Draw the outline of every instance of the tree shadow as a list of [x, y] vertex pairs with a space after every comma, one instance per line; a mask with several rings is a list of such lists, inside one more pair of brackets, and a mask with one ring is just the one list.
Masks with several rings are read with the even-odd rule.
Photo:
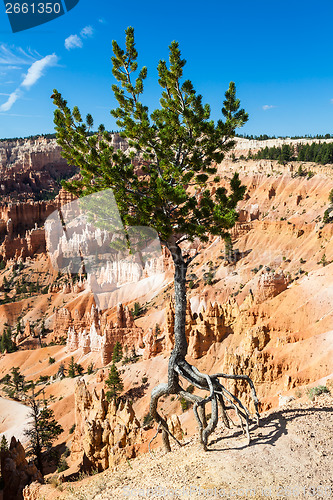
[[[260, 428], [255, 424], [250, 427], [250, 431], [251, 441], [249, 445], [245, 444], [240, 446], [220, 448], [207, 448], [207, 451], [216, 451], [239, 450], [253, 446], [263, 444], [274, 446], [280, 437], [288, 434], [287, 425], [288, 422], [300, 417], [307, 416], [321, 412], [333, 413], [333, 407], [322, 407], [318, 408], [290, 409], [278, 410], [260, 420]], [[239, 426], [232, 435], [229, 433], [210, 441], [208, 446], [211, 446], [225, 440], [235, 439], [244, 435]], [[252, 433], [256, 430], [257, 434]]]
[[149, 387], [149, 383], [143, 383], [139, 386], [135, 387], [133, 387], [124, 393], [119, 399], [125, 402], [128, 399], [134, 401], [137, 399], [142, 398], [145, 394], [147, 390]]

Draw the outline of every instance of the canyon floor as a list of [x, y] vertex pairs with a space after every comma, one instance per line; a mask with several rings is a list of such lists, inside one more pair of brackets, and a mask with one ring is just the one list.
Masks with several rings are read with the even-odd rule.
[[312, 402], [305, 398], [290, 402], [278, 410], [269, 411], [262, 415], [261, 426], [252, 429], [250, 446], [246, 446], [243, 436], [238, 427], [226, 430], [220, 424], [213, 435], [207, 451], [202, 451], [198, 444], [196, 436], [184, 439], [183, 448], [174, 445], [171, 453], [165, 454], [160, 447], [151, 454], [139, 457], [113, 471], [108, 470], [100, 474], [84, 478], [80, 483], [64, 483], [57, 486], [45, 485], [40, 488], [38, 499], [50, 499], [113, 500], [126, 498], [175, 499], [183, 499], [198, 500], [204, 498], [245, 498], [264, 499], [311, 498], [322, 499], [331, 498], [333, 494], [333, 458], [332, 454], [333, 442], [333, 397], [329, 395], [319, 395]]

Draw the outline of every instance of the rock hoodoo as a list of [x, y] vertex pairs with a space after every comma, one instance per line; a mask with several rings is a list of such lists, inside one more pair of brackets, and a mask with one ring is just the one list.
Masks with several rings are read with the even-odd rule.
[[1, 453], [1, 472], [4, 484], [3, 494], [3, 498], [7, 500], [23, 500], [23, 491], [24, 487], [35, 481], [42, 483], [43, 479], [41, 474], [33, 463], [28, 463], [26, 459], [25, 451], [20, 441], [12, 437], [9, 450]]
[[75, 391], [75, 429], [71, 449], [71, 459], [80, 464], [82, 470], [97, 470], [101, 471], [135, 457], [139, 445], [143, 443], [141, 426], [129, 401], [121, 401], [117, 407], [114, 402], [108, 402], [105, 398], [104, 391], [98, 396], [95, 390], [90, 394], [83, 379], [79, 379], [76, 384]]

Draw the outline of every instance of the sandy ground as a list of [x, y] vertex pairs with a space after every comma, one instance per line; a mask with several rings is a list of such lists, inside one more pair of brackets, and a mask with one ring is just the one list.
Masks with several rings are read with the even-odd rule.
[[9, 443], [13, 435], [23, 443], [25, 443], [26, 440], [24, 436], [24, 432], [27, 428], [27, 425], [29, 421], [29, 416], [30, 408], [29, 408], [21, 403], [0, 397], [0, 434], [5, 434], [6, 437]]
[[113, 471], [109, 471], [84, 479], [81, 483], [61, 484], [62, 492], [49, 486], [42, 487], [40, 498], [54, 498], [92, 500], [138, 499], [142, 498], [157, 499], [182, 499], [197, 500], [205, 498], [246, 498], [265, 499], [313, 498], [320, 499], [333, 498], [333, 396], [318, 396], [314, 402], [304, 402], [294, 401], [282, 408], [263, 415], [261, 428], [252, 428], [252, 443], [247, 447], [239, 428], [235, 427], [230, 430], [224, 430], [220, 425], [212, 438], [208, 451], [204, 452], [199, 448], [196, 437], [187, 438], [182, 448], [174, 447], [172, 453], [166, 454], [160, 449], [149, 455], [142, 456]]

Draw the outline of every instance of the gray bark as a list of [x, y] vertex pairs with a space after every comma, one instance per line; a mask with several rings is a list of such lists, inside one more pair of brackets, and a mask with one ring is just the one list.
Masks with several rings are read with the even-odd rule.
[[[175, 343], [169, 359], [168, 370], [168, 382], [160, 384], [154, 388], [151, 395], [150, 410], [151, 415], [162, 429], [162, 439], [166, 451], [171, 451], [169, 435], [179, 443], [169, 430], [166, 421], [158, 412], [158, 402], [161, 397], [173, 394], [177, 394], [194, 404], [193, 410], [198, 423], [200, 441], [204, 449], [207, 450], [208, 438], [217, 426], [219, 405], [220, 404], [222, 419], [227, 428], [231, 427], [227, 413], [231, 408], [235, 411], [239, 418], [244, 433], [250, 442], [249, 426], [250, 412], [237, 397], [232, 394], [220, 383], [219, 378], [244, 380], [249, 383], [256, 412], [255, 419], [259, 426], [259, 420], [258, 401], [252, 380], [246, 374], [238, 375], [220, 374], [210, 375], [201, 373], [185, 359], [188, 349], [185, 332], [186, 310], [187, 305], [186, 290], [186, 277], [187, 269], [190, 259], [185, 259], [179, 246], [173, 239], [165, 243], [172, 256], [175, 268], [174, 279], [174, 298], [175, 312], [174, 335]], [[178, 378], [182, 377], [197, 388], [209, 391], [209, 395], [205, 398], [191, 394], [183, 389]], [[211, 417], [207, 423], [206, 417], [206, 406], [209, 402], [211, 406]], [[229, 403], [228, 407], [225, 401]]]

